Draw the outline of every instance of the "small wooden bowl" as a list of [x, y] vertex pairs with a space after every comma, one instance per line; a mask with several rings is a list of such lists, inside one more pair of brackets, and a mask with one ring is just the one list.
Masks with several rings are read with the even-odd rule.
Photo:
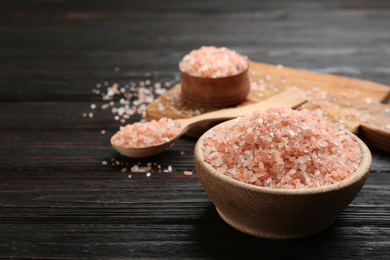
[[228, 224], [239, 231], [258, 237], [272, 239], [290, 239], [310, 236], [327, 228], [344, 208], [348, 206], [357, 195], [363, 186], [368, 176], [372, 161], [371, 153], [368, 148], [361, 140], [357, 139], [363, 154], [362, 162], [356, 172], [338, 183], [317, 188], [303, 189], [275, 189], [248, 184], [234, 179], [218, 172], [204, 160], [201, 148], [207, 132], [200, 137], [195, 147], [195, 162], [197, 173], [204, 188], [210, 199], [214, 204], [221, 218]]
[[247, 69], [238, 74], [226, 77], [214, 78], [205, 78], [193, 76], [181, 71], [181, 87], [182, 97], [190, 104], [205, 107], [214, 107], [219, 108], [224, 107], [228, 107], [240, 104], [245, 100], [250, 90], [250, 86], [248, 74], [249, 66], [249, 60]]

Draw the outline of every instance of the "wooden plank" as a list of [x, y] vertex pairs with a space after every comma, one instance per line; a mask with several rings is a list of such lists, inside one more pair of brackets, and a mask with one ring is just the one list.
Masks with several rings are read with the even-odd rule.
[[[173, 79], [178, 73], [177, 63], [189, 50], [208, 44], [228, 47], [263, 62], [366, 79], [386, 84], [390, 82], [389, 52], [389, 2], [381, 0], [279, 1], [244, 1], [229, 0], [221, 2], [201, 0], [194, 1], [126, 0], [106, 1], [102, 0], [68, 1], [37, 0], [0, 0], [0, 155], [0, 258], [35, 259], [167, 258], [210, 259], [248, 258], [285, 259], [385, 259], [390, 254], [389, 201], [390, 166], [388, 153], [373, 149], [373, 168], [365, 186], [357, 198], [336, 220], [332, 226], [317, 236], [295, 241], [271, 241], [254, 238], [236, 231], [224, 223], [202, 189], [196, 175], [184, 176], [182, 170], [193, 169], [192, 149], [196, 139], [182, 137], [173, 148], [155, 157], [142, 160], [133, 160], [119, 156], [109, 145], [108, 137], [121, 123], [115, 121], [111, 112], [96, 110], [92, 120], [81, 115], [89, 112], [91, 103], [101, 106], [101, 98], [90, 92], [97, 84], [105, 81], [123, 83], [136, 79], [144, 80], [155, 73], [160, 82]], [[154, 173], [148, 178], [145, 173], [120, 172], [123, 167], [139, 163], [144, 166], [149, 162], [160, 164], [163, 169], [172, 166], [174, 172]], [[137, 121], [141, 117], [132, 117], [127, 123]], [[107, 135], [100, 135], [101, 129], [107, 129]]]
[[[381, 251], [380, 255], [389, 253], [388, 240], [389, 205], [374, 203], [388, 197], [386, 186], [390, 178], [389, 174], [382, 174], [368, 180], [366, 186], [354, 201], [336, 220], [333, 225], [317, 236], [291, 241], [279, 241], [265, 240], [245, 235], [231, 228], [223, 222], [208, 199], [195, 175], [189, 177], [177, 172], [148, 176], [133, 173], [133, 178], [129, 179], [125, 173], [116, 174], [102, 170], [97, 172], [89, 171], [66, 171], [66, 172], [54, 171], [23, 172], [10, 174], [0, 173], [0, 205], [1, 209], [0, 220], [0, 257], [27, 258], [32, 255], [36, 258], [80, 258], [108, 256], [116, 258], [155, 256], [192, 258], [241, 256], [250, 257], [257, 251], [267, 258], [277, 258], [309, 253], [332, 259], [347, 258], [351, 256], [370, 257]], [[369, 243], [367, 238], [375, 235], [375, 243]], [[355, 248], [356, 242], [360, 245], [359, 249]], [[281, 246], [285, 250], [277, 250]], [[210, 250], [209, 245], [215, 246]]]

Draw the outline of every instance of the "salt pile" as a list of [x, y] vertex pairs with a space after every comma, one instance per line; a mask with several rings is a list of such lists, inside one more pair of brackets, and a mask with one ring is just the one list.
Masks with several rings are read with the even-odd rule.
[[119, 131], [113, 136], [112, 140], [114, 144], [119, 146], [126, 147], [148, 147], [167, 142], [177, 135], [180, 131], [180, 126], [175, 123], [172, 119], [166, 118], [162, 118], [157, 121], [153, 120], [149, 122], [137, 122], [133, 124], [128, 124], [125, 126], [121, 126]]
[[191, 51], [189, 54], [185, 55], [179, 63], [179, 67], [181, 71], [188, 74], [192, 76], [206, 78], [215, 78], [232, 76], [240, 73], [247, 69], [248, 65], [248, 60], [246, 57], [239, 54], [227, 48], [223, 47], [219, 48], [212, 46], [204, 46], [199, 49]]
[[299, 188], [312, 188], [335, 183], [341, 181], [357, 170], [362, 156], [360, 148], [355, 138], [342, 131], [306, 110], [300, 111], [284, 108], [271, 108], [239, 118], [217, 127], [205, 137], [202, 149], [205, 161], [221, 173], [241, 181], [259, 186], [290, 189]]

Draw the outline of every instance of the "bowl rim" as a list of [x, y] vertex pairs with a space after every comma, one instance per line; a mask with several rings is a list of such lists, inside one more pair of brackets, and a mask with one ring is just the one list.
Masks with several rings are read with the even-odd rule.
[[[186, 72], [184, 72], [180, 69], [180, 65], [179, 66], [179, 70], [183, 76], [184, 73], [187, 77], [193, 78], [199, 80], [217, 80], [228, 79], [239, 76], [239, 75], [246, 74], [249, 72], [251, 65], [251, 60], [246, 56], [243, 57], [247, 60], [247, 64], [246, 68], [242, 71], [238, 73], [232, 75], [221, 77], [211, 78], [213, 77], [204, 77], [194, 76]], [[178, 63], [180, 64], [180, 62]]]
[[212, 176], [230, 184], [230, 185], [237, 186], [242, 189], [250, 190], [254, 192], [258, 192], [283, 195], [305, 195], [329, 192], [346, 188], [366, 178], [369, 174], [372, 162], [372, 156], [370, 151], [366, 144], [361, 139], [351, 132], [347, 130], [342, 130], [353, 137], [357, 141], [362, 152], [362, 158], [357, 170], [344, 179], [336, 183], [325, 185], [319, 187], [311, 188], [290, 189], [280, 188], [275, 188], [259, 186], [234, 179], [219, 172], [208, 163], [204, 161], [204, 157], [201, 149], [204, 140], [211, 131], [220, 126], [234, 120], [233, 119], [221, 123], [207, 130], [198, 140], [195, 146], [194, 157], [198, 157], [198, 161], [206, 168], [207, 174], [211, 174]]

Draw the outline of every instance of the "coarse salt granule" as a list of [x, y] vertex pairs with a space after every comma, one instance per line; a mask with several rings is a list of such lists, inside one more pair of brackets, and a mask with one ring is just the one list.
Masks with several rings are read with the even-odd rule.
[[121, 126], [119, 131], [114, 135], [112, 140], [115, 145], [126, 147], [146, 147], [155, 145], [167, 142], [177, 135], [180, 131], [180, 126], [175, 123], [172, 119], [167, 118], [163, 117], [157, 121], [153, 120], [149, 122], [137, 122], [133, 124], [129, 124], [125, 126]]
[[242, 72], [248, 68], [248, 60], [246, 56], [243, 56], [227, 48], [223, 47], [219, 48], [212, 46], [202, 46], [200, 49], [194, 50], [187, 54], [183, 58], [179, 63], [179, 67], [180, 71], [188, 74], [192, 76], [200, 77], [205, 78], [215, 78], [226, 77], [238, 74]]
[[194, 175], [193, 174], [193, 172], [188, 170], [184, 170], [186, 171], [183, 171], [183, 175], [188, 176]]
[[205, 137], [202, 149], [204, 160], [219, 172], [238, 180], [259, 186], [290, 189], [299, 188], [312, 188], [335, 183], [344, 179], [357, 170], [360, 163], [362, 155], [359, 145], [354, 137], [328, 123], [306, 110], [300, 111], [284, 108], [269, 108], [234, 120], [216, 128]]

